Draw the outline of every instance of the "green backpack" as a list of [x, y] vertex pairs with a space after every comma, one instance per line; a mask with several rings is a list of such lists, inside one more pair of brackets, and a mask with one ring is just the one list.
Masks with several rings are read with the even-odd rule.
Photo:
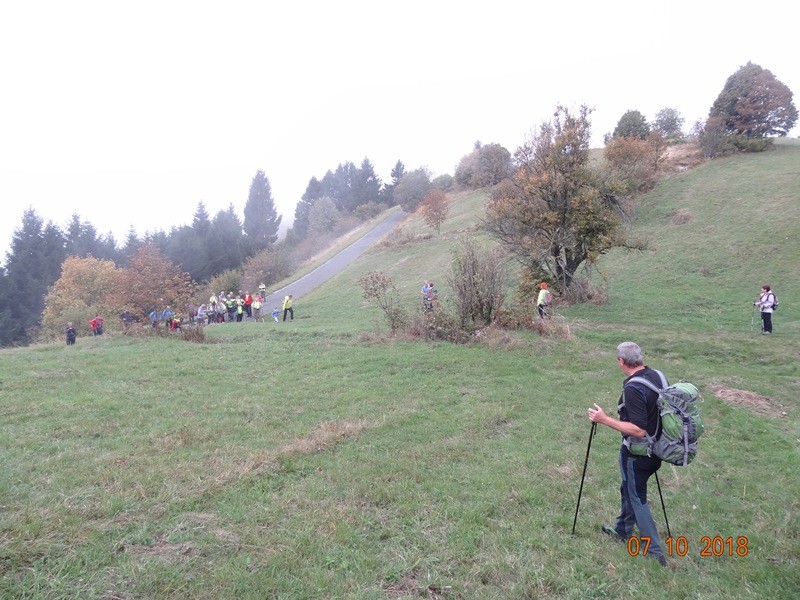
[[[680, 382], [670, 386], [662, 373], [656, 370], [662, 382], [662, 388], [658, 387], [645, 378], [637, 377], [630, 379], [628, 383], [636, 382], [644, 385], [658, 394], [659, 424], [656, 436], [645, 435], [643, 441], [632, 441], [627, 437], [624, 443], [632, 454], [649, 456], [654, 455], [669, 463], [685, 467], [694, 459], [698, 448], [698, 439], [704, 431], [698, 403], [703, 402], [698, 390], [692, 383]], [[620, 406], [624, 406], [624, 396]]]

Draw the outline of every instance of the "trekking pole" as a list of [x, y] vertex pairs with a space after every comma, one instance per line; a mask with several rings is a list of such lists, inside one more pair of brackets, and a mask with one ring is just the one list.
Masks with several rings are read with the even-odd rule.
[[582, 491], [585, 477], [592, 440], [596, 432], [597, 424], [596, 422], [592, 422], [589, 439], [586, 452], [585, 459], [577, 503], [573, 522], [572, 533], [574, 536]]
[[755, 311], [756, 307], [757, 306], [753, 305], [751, 316], [750, 330], [751, 332], [754, 330], [755, 322]]
[[656, 481], [661, 501], [662, 507], [663, 512], [665, 519], [668, 535], [671, 539], [671, 532], [668, 520], [663, 497], [661, 489], [660, 483], [657, 472], [655, 472]]

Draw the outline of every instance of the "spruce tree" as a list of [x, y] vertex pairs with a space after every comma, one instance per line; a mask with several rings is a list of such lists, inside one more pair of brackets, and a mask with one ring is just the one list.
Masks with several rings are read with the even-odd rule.
[[278, 215], [271, 192], [271, 187], [268, 179], [262, 170], [258, 170], [252, 181], [247, 201], [244, 208], [244, 231], [247, 236], [251, 252], [257, 252], [277, 242], [278, 230], [282, 217]]
[[23, 215], [22, 224], [14, 233], [10, 250], [7, 254], [5, 279], [7, 307], [0, 311], [11, 315], [8, 319], [8, 329], [3, 333], [7, 343], [30, 343], [35, 337], [35, 328], [39, 324], [44, 306], [44, 300], [49, 287], [59, 278], [60, 267], [66, 256], [66, 241], [62, 232], [50, 222], [45, 226], [42, 220], [33, 209], [28, 209]]

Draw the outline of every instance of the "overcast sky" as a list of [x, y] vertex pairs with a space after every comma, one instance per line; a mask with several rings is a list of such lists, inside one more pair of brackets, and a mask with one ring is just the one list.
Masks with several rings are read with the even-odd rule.
[[0, 258], [4, 255], [27, 207], [64, 228], [73, 212], [122, 243], [131, 225], [138, 234], [190, 223], [198, 202], [204, 202], [211, 216], [232, 203], [240, 217], [256, 170], [266, 172], [279, 213], [289, 222], [309, 179], [350, 160], [358, 165], [367, 156], [384, 182], [398, 159], [410, 170], [424, 165], [436, 175], [450, 173], [476, 141], [500, 144], [513, 152], [559, 103], [576, 110], [582, 103], [592, 107], [594, 147], [628, 109], [640, 110], [650, 122], [661, 108], [675, 108], [686, 118], [685, 128], [705, 116], [730, 75], [750, 60], [771, 71], [797, 95], [800, 91], [796, 23], [786, 17], [784, 2], [736, 3], [682, 1], [463, 2], [430, 0], [395, 3], [353, 0], [292, 2], [114, 1], [32, 1], [4, 3], [0, 11]]

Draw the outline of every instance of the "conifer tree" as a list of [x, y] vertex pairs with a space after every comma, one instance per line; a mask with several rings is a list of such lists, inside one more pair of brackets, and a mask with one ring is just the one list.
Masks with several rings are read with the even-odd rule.
[[271, 187], [268, 179], [262, 170], [258, 170], [252, 181], [247, 201], [244, 208], [244, 231], [248, 238], [251, 254], [274, 244], [277, 240], [278, 230], [282, 217], [278, 215], [271, 192]]
[[5, 343], [30, 343], [35, 337], [35, 328], [40, 321], [48, 288], [57, 280], [60, 274], [60, 266], [66, 256], [65, 246], [66, 241], [62, 232], [50, 222], [45, 226], [33, 208], [24, 211], [21, 227], [14, 231], [10, 250], [7, 254], [5, 269], [6, 299], [10, 316], [7, 329], [2, 333]]
[[377, 176], [373, 166], [368, 158], [364, 158], [359, 168], [355, 171], [352, 183], [353, 204], [355, 208], [369, 203], [378, 201], [381, 188], [381, 181]]

